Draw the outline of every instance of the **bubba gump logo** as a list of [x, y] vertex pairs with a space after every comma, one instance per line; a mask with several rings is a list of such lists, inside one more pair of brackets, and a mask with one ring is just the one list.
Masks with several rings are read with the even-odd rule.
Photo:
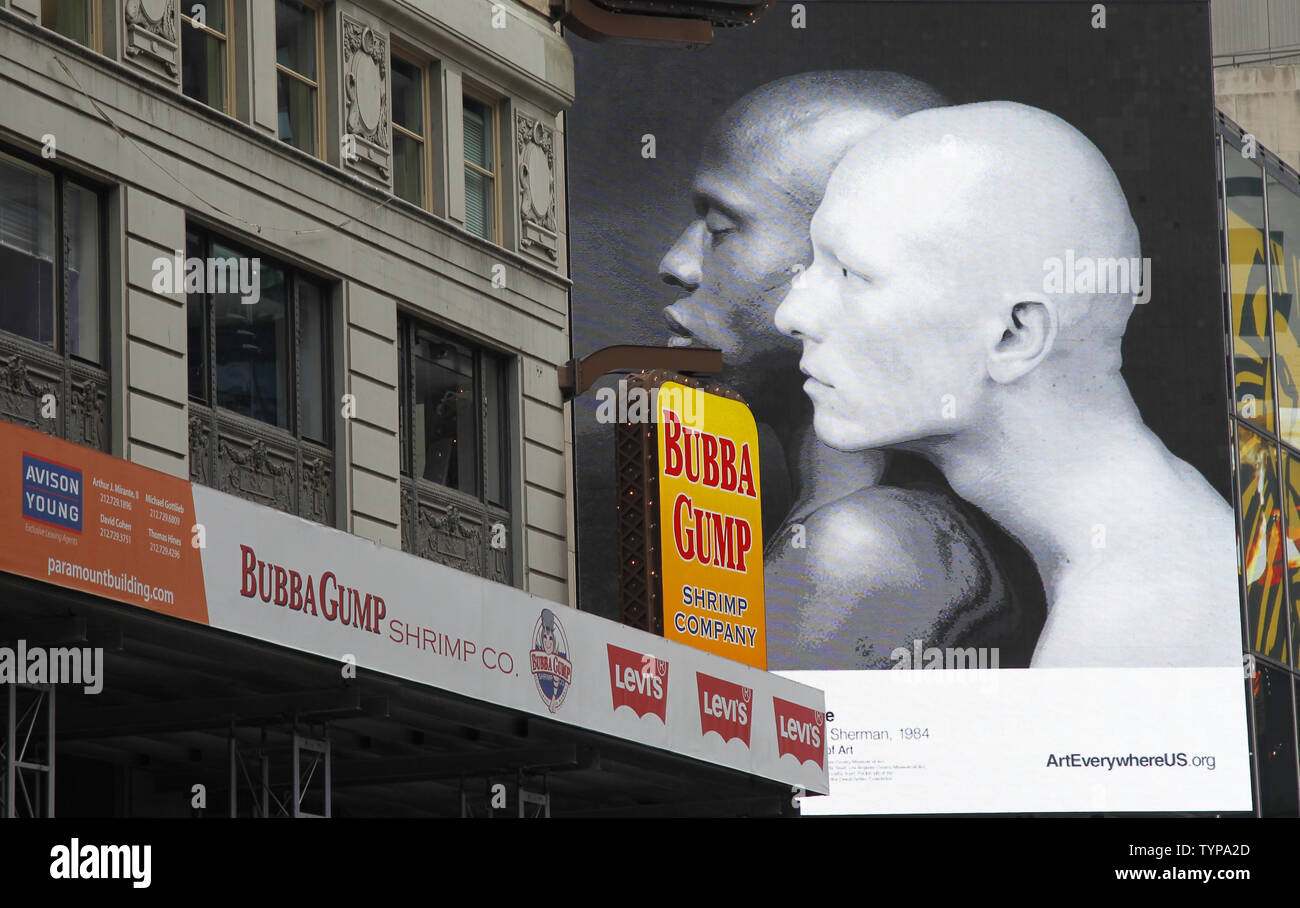
[[559, 620], [550, 609], [543, 609], [533, 631], [533, 641], [530, 653], [530, 668], [540, 696], [550, 712], [554, 713], [559, 709], [567, 695], [572, 681], [572, 664], [568, 656], [568, 644], [567, 637]]

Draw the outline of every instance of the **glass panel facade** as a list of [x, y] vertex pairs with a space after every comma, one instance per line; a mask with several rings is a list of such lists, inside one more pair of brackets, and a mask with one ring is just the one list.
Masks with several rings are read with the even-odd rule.
[[1246, 586], [1249, 641], [1255, 652], [1284, 662], [1288, 659], [1287, 637], [1288, 633], [1283, 594], [1284, 538], [1278, 493], [1277, 448], [1254, 431], [1238, 426], [1238, 453], [1242, 519], [1242, 563]]
[[1289, 673], [1271, 666], [1260, 665], [1252, 681], [1252, 697], [1255, 722], [1255, 751], [1260, 814], [1266, 817], [1295, 817], [1300, 814], [1300, 797], [1296, 756], [1296, 723], [1293, 679]]
[[41, 0], [41, 24], [45, 27], [53, 30], [84, 45], [90, 45], [92, 20], [92, 0]]
[[413, 347], [414, 408], [412, 429], [414, 433], [414, 473], [419, 477], [476, 496], [479, 492], [478, 438], [475, 401], [474, 354], [468, 347], [427, 330], [418, 329]]
[[1225, 147], [1224, 161], [1229, 251], [1229, 283], [1233, 344], [1234, 380], [1236, 411], [1243, 419], [1270, 431], [1274, 429], [1273, 363], [1269, 333], [1267, 255], [1264, 242], [1263, 172], [1256, 162], [1242, 157], [1235, 149]]
[[5, 277], [0, 283], [0, 330], [11, 332], [53, 347], [55, 338], [54, 183], [52, 175], [0, 155], [0, 274]]
[[311, 7], [293, 0], [276, 0], [276, 47], [277, 63], [312, 82], [316, 82], [317, 20], [316, 11]]
[[293, 0], [276, 0], [276, 58], [280, 69], [277, 75], [279, 121], [278, 132], [280, 139], [308, 153], [316, 154], [317, 110], [317, 51], [318, 21], [316, 9]]
[[96, 363], [101, 362], [101, 248], [99, 199], [96, 194], [69, 182], [65, 187], [65, 211], [68, 254], [65, 275], [67, 290], [70, 352], [76, 357]]
[[[290, 428], [291, 339], [285, 271], [263, 261], [261, 269], [261, 299], [254, 305], [245, 304], [237, 293], [217, 293], [209, 296], [214, 312], [216, 402], [218, 406], [285, 429]], [[219, 258], [237, 255], [231, 250], [214, 244], [213, 256]]]
[[[204, 24], [200, 25], [186, 14], [182, 16], [181, 34], [182, 52], [182, 87], [185, 94], [219, 110], [226, 110], [226, 43], [227, 33], [225, 0], [213, 0], [204, 6]], [[193, 8], [193, 4], [181, 3], [183, 14]]]
[[330, 403], [327, 396], [330, 385], [328, 373], [328, 338], [326, 334], [326, 320], [321, 290], [315, 283], [300, 279], [298, 285], [300, 322], [300, 361], [301, 365], [300, 396], [302, 409], [301, 432], [305, 437], [327, 443], [327, 416]]
[[493, 107], [467, 95], [464, 101], [465, 188], [466, 192], [466, 226], [471, 232], [488, 239], [495, 238], [494, 120]]
[[424, 150], [423, 73], [421, 68], [398, 57], [392, 57], [393, 161], [394, 194], [415, 204], [423, 205], [423, 158]]
[[279, 130], [278, 135], [281, 140], [311, 154], [315, 154], [316, 118], [315, 93], [316, 89], [282, 72], [278, 76]]

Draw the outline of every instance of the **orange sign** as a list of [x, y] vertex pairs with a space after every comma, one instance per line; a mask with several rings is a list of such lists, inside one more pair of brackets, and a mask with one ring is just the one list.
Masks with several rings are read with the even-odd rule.
[[766, 670], [766, 659], [759, 454], [756, 423], [744, 403], [667, 381], [658, 390], [656, 409], [657, 422], [659, 515], [664, 637]]
[[208, 619], [200, 551], [191, 545], [196, 520], [190, 482], [0, 420], [0, 540], [0, 570], [206, 624]]

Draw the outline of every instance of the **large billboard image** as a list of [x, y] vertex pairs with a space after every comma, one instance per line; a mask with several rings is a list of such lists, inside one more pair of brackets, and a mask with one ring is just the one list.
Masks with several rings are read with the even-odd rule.
[[[692, 50], [596, 44], [570, 36], [580, 92], [567, 121], [573, 355], [623, 343], [721, 348], [724, 383], [746, 400], [758, 425], [767, 666], [825, 690], [831, 797], [805, 801], [805, 812], [1235, 811], [1251, 809], [1234, 494], [1248, 495], [1246, 439], [1229, 439], [1207, 3], [824, 2], [775, 4], [759, 22]], [[574, 402], [580, 608], [614, 617], [618, 611], [612, 430], [591, 394]], [[1234, 287], [1238, 360], [1252, 351], [1240, 314], [1250, 291]], [[1265, 377], [1256, 393], [1261, 420], [1274, 417]], [[1245, 190], [1228, 230], [1251, 227]]]

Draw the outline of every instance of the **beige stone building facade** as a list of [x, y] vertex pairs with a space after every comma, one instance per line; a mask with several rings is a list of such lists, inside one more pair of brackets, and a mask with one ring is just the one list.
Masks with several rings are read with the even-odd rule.
[[[544, 4], [485, 0], [339, 0], [0, 0], [0, 248], [8, 258], [0, 282], [10, 284], [0, 305], [0, 416], [561, 602], [570, 601], [568, 430], [555, 370], [569, 356], [562, 116], [574, 92], [571, 56]], [[221, 291], [226, 268], [258, 268], [256, 303]], [[48, 390], [64, 403], [51, 419], [37, 405]], [[183, 279], [197, 258], [206, 281]]]

